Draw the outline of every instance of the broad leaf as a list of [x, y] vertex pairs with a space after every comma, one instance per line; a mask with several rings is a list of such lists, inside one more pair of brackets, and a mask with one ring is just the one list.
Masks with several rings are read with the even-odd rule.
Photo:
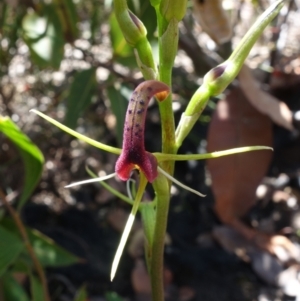
[[116, 292], [107, 292], [105, 295], [105, 299], [108, 301], [123, 301], [123, 298], [119, 296]]
[[20, 254], [24, 248], [24, 245], [21, 239], [13, 233], [12, 233], [4, 228], [5, 227], [0, 226], [0, 276], [4, 274], [7, 269], [16, 259]]
[[40, 280], [35, 276], [31, 274], [30, 277], [30, 288], [32, 297], [32, 301], [40, 301], [44, 300], [44, 293], [42, 285]]
[[92, 69], [83, 70], [76, 74], [73, 82], [71, 86], [69, 95], [67, 101], [67, 111], [65, 119], [66, 126], [71, 128], [75, 128], [79, 117], [82, 113], [88, 106], [91, 102], [92, 96], [94, 95], [96, 84], [95, 74], [96, 68], [90, 68]]
[[[126, 112], [128, 104], [128, 100], [130, 96], [130, 93], [127, 93], [127, 98], [124, 94], [125, 92], [129, 90], [124, 86], [118, 85], [120, 86], [110, 85], [109, 85], [107, 89], [108, 98], [109, 98], [111, 106], [111, 109], [114, 114], [116, 118], [117, 125], [116, 128], [116, 132], [118, 141], [118, 145], [121, 146], [122, 145], [123, 135], [123, 130]], [[109, 82], [113, 82], [113, 77], [110, 77]]]
[[[77, 257], [64, 249], [55, 243], [55, 242], [38, 231], [33, 229], [26, 228], [27, 233], [32, 246], [38, 258], [43, 266], [48, 267], [52, 267], [63, 266], [78, 263], [79, 261], [78, 257]], [[13, 222], [10, 218], [6, 218], [1, 221], [1, 225], [7, 229], [10, 229], [13, 233], [18, 233], [18, 230]], [[26, 251], [23, 252], [27, 255]]]
[[64, 249], [58, 245], [52, 240], [36, 230], [29, 230], [29, 237], [35, 252], [42, 265], [46, 267], [64, 266], [74, 264], [79, 262], [79, 258]]
[[9, 274], [8, 274], [1, 278], [1, 280], [3, 289], [4, 300], [7, 301], [30, 301], [30, 300], [26, 293], [20, 284]]
[[10, 139], [15, 145], [19, 151], [21, 155], [25, 169], [24, 181], [24, 185], [22, 193], [20, 199], [18, 207], [21, 208], [32, 193], [38, 182], [41, 176], [42, 171], [43, 167], [44, 159], [43, 155], [36, 145], [18, 128], [10, 118], [0, 116], [0, 131]]

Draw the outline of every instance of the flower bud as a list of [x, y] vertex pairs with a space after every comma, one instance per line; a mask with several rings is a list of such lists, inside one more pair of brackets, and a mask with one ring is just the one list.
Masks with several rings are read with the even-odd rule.
[[147, 33], [147, 31], [144, 25], [139, 18], [130, 11], [127, 6], [126, 1], [122, 0], [115, 0], [114, 3], [114, 9], [116, 16], [118, 22], [123, 34], [125, 39], [126, 39], [127, 43], [133, 47], [137, 46], [136, 45], [141, 39], [146, 37]]

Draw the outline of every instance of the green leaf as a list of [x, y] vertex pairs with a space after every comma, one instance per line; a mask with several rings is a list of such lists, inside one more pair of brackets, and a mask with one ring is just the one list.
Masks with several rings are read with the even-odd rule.
[[[31, 244], [34, 250], [36, 255], [41, 263], [45, 267], [53, 267], [64, 266], [77, 263], [79, 262], [79, 258], [64, 249], [57, 244], [51, 239], [34, 229], [26, 228], [27, 234], [29, 238]], [[15, 225], [11, 218], [6, 218], [1, 221], [1, 225], [7, 229], [9, 229], [14, 233], [18, 233], [18, 230]], [[27, 255], [26, 251], [23, 252]], [[30, 259], [27, 260], [30, 261]]]
[[[124, 86], [122, 85], [116, 86], [118, 85], [109, 85], [107, 89], [108, 98], [109, 98], [111, 106], [111, 109], [116, 118], [116, 124], [117, 122], [116, 131], [118, 142], [118, 146], [122, 147], [123, 134], [123, 130], [125, 119], [126, 112], [128, 104], [128, 100], [131, 94], [126, 92], [130, 91]], [[111, 76], [108, 80], [109, 82], [113, 82], [115, 78]], [[127, 97], [124, 96], [128, 94]]]
[[31, 274], [30, 277], [30, 288], [32, 297], [32, 301], [43, 301], [44, 299], [44, 294], [42, 285], [40, 280], [35, 276]]
[[0, 227], [0, 276], [4, 274], [7, 269], [16, 259], [20, 254], [24, 248], [24, 245], [22, 241], [19, 237], [7, 230], [1, 226]]
[[26, 293], [20, 284], [9, 274], [8, 274], [1, 278], [1, 279], [3, 290], [4, 300], [7, 301], [30, 301], [30, 300]]
[[43, 10], [43, 15], [41, 16], [34, 12], [29, 12], [24, 18], [22, 24], [24, 42], [26, 43], [30, 50], [32, 60], [42, 68], [51, 67], [58, 69], [64, 54], [64, 46], [65, 42], [63, 32], [63, 27], [53, 5], [49, 4], [50, 5], [44, 5]]
[[36, 254], [38, 258], [43, 266], [48, 267], [64, 266], [74, 264], [79, 262], [79, 258], [64, 249], [57, 244], [52, 240], [36, 230], [30, 229], [28, 235], [29, 233], [29, 238]]
[[15, 145], [19, 151], [22, 158], [25, 169], [24, 181], [24, 185], [22, 193], [20, 199], [19, 203], [18, 208], [22, 207], [32, 193], [38, 182], [41, 176], [43, 167], [44, 159], [43, 155], [36, 145], [19, 129], [9, 117], [0, 117], [0, 131], [12, 141]]
[[71, 86], [69, 96], [67, 100], [67, 111], [65, 119], [66, 126], [71, 128], [75, 128], [78, 118], [91, 102], [92, 97], [95, 91], [96, 83], [95, 73], [96, 69], [91, 67], [90, 69], [84, 70], [79, 72], [75, 75], [74, 80]]
[[70, 43], [73, 43], [78, 36], [78, 27], [77, 29], [78, 16], [76, 10], [75, 4], [73, 0], [63, 0], [65, 1], [57, 0], [53, 0], [52, 2], [54, 6], [56, 12], [59, 18], [63, 31], [65, 39]]
[[123, 298], [119, 296], [116, 292], [107, 292], [105, 295], [105, 299], [108, 301], [123, 301]]
[[141, 214], [144, 228], [144, 230], [149, 246], [153, 247], [153, 240], [155, 227], [156, 215], [156, 211], [152, 203], [144, 203], [144, 206], [141, 206], [140, 209]]
[[83, 285], [83, 288], [82, 286], [76, 294], [76, 296], [74, 300], [75, 301], [86, 301], [88, 296], [86, 290], [86, 289]]

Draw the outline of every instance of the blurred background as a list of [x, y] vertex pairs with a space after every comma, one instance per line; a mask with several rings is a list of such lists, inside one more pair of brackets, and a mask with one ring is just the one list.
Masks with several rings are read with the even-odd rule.
[[[110, 283], [109, 276], [112, 260], [131, 207], [96, 183], [65, 190], [64, 185], [87, 178], [86, 165], [100, 175], [113, 172], [117, 156], [92, 147], [70, 136], [28, 110], [37, 109], [80, 133], [106, 144], [121, 147], [124, 118], [130, 94], [143, 79], [137, 67], [133, 49], [126, 44], [113, 13], [113, 0], [1, 0], [0, 5], [0, 117], [7, 116], [41, 151], [45, 159], [40, 180], [19, 211], [24, 224], [28, 227], [34, 247], [45, 268], [50, 295], [52, 301], [91, 300], [151, 300], [151, 292], [143, 255], [143, 232], [140, 217], [136, 221], [115, 279]], [[210, 100], [198, 122], [179, 150], [182, 154], [197, 153], [250, 145], [271, 145], [275, 152], [261, 156], [257, 153], [244, 154], [228, 159], [222, 158], [213, 162], [195, 161], [176, 163], [175, 178], [207, 195], [203, 200], [173, 185], [165, 253], [165, 283], [167, 300], [233, 301], [238, 300], [300, 300], [299, 264], [300, 220], [300, 54], [300, 0], [288, 0], [279, 15], [265, 31], [251, 52], [243, 72], [222, 95]], [[188, 0], [187, 14], [180, 24], [179, 50], [175, 62], [173, 76], [173, 108], [177, 124], [189, 100], [201, 83], [206, 72], [227, 58], [258, 16], [274, 1], [270, 0]], [[28, 259], [21, 249], [13, 248], [13, 238], [7, 234], [15, 227], [2, 201], [0, 205], [0, 301], [41, 300], [32, 291], [34, 280]], [[17, 144], [0, 128], [0, 180], [0, 187], [11, 206], [17, 207], [24, 189], [24, 178], [32, 163], [26, 164]], [[156, 59], [158, 48], [155, 11], [148, 1], [128, 0], [129, 8], [144, 22]], [[160, 119], [157, 105], [153, 102], [149, 107], [146, 124], [145, 144], [148, 151], [160, 151]], [[112, 179], [107, 182], [115, 189], [126, 194], [126, 184], [118, 180]], [[264, 243], [254, 243], [252, 239], [258, 233], [265, 233]], [[36, 229], [51, 239], [42, 238], [31, 229]], [[145, 199], [151, 199], [153, 192], [150, 186]]]

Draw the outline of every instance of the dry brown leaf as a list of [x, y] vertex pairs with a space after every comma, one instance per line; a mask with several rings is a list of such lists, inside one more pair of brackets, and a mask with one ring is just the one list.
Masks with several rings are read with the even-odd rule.
[[[252, 152], [208, 160], [207, 166], [212, 178], [212, 188], [215, 198], [215, 210], [219, 217], [223, 222], [232, 224], [245, 214], [252, 207], [256, 200], [255, 195], [256, 189], [266, 172], [272, 157], [272, 152], [263, 150], [263, 151]], [[220, 100], [213, 115], [208, 134], [208, 152], [222, 150], [236, 147], [256, 145], [261, 145], [272, 146], [272, 125], [270, 120], [267, 116], [260, 113], [251, 106], [240, 89], [236, 88], [228, 93], [226, 97]]]
[[232, 35], [232, 31], [230, 22], [227, 14], [224, 10], [222, 6], [222, 0], [194, 0], [194, 14], [202, 29], [204, 31], [218, 44], [222, 44], [231, 40]]
[[239, 77], [240, 86], [250, 103], [260, 112], [269, 116], [273, 122], [289, 130], [293, 130], [293, 124], [292, 126], [293, 118], [292, 113], [286, 104], [275, 97], [261, 90], [259, 82], [257, 82], [253, 76], [249, 67], [244, 65], [240, 72]]

